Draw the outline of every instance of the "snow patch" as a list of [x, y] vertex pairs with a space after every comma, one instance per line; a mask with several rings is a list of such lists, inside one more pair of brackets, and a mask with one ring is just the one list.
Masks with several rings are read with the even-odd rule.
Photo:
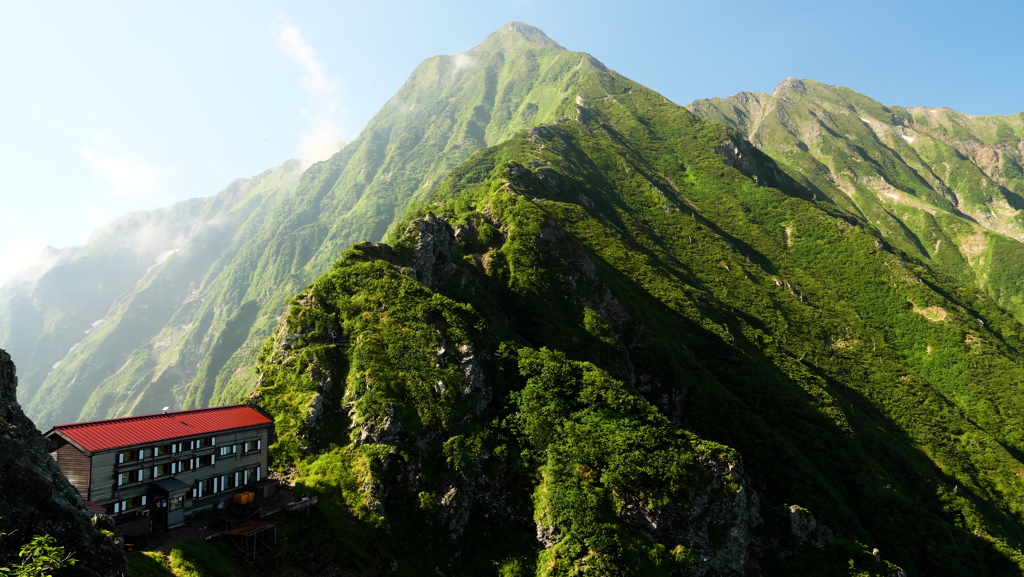
[[157, 256], [153, 264], [148, 268], [144, 274], [147, 274], [155, 268], [161, 264], [169, 257], [180, 249], [170, 249], [172, 250], [165, 251]]
[[899, 200], [899, 196], [897, 194], [889, 192], [883, 194], [895, 200]]
[[86, 330], [85, 333], [87, 335], [101, 323], [102, 323], [104, 319], [100, 319], [91, 323], [91, 328]]
[[52, 365], [51, 370], [58, 368], [62, 361], [58, 361]]
[[915, 139], [914, 137], [911, 137], [904, 134], [901, 134], [901, 137], [909, 143], [913, 143]]
[[863, 117], [858, 117], [864, 122], [870, 124], [871, 122], [871, 120]]

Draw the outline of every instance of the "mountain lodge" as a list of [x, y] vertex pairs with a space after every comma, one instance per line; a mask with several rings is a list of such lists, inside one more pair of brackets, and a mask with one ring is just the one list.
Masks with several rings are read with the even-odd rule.
[[244, 490], [261, 493], [274, 483], [264, 479], [267, 468], [267, 444], [273, 423], [268, 417], [246, 405], [229, 406], [146, 415], [60, 425], [54, 427], [44, 435], [48, 440], [48, 450], [63, 473], [91, 507], [102, 508], [115, 519], [123, 535], [141, 535], [156, 529], [173, 528], [184, 524], [185, 515], [200, 511], [232, 499], [233, 495]]

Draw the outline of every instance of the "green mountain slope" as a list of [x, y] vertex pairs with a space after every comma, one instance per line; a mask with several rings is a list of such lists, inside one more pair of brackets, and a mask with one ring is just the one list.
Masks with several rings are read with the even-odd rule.
[[96, 231], [85, 246], [58, 250], [48, 249], [55, 265], [37, 279], [14, 282], [0, 288], [0, 341], [21, 358], [26, 359], [21, 379], [24, 398], [32, 396], [50, 371], [56, 367], [104, 318], [112, 303], [142, 280], [150, 279], [163, 261], [175, 254], [193, 237], [211, 226], [211, 199], [192, 199], [157, 211], [131, 213]]
[[272, 333], [283, 301], [323, 273], [340, 251], [359, 240], [378, 240], [412, 200], [424, 197], [442, 176], [480, 147], [496, 143], [519, 130], [560, 117], [571, 102], [570, 89], [579, 75], [603, 66], [588, 55], [565, 50], [534, 27], [511, 22], [473, 49], [453, 56], [438, 56], [425, 61], [359, 136], [335, 156], [306, 170], [298, 181], [264, 185], [266, 197], [274, 200], [256, 208], [215, 260], [176, 273], [189, 276], [189, 281], [141, 283], [129, 288], [107, 316], [137, 320], [141, 325], [117, 321], [88, 339], [96, 344], [66, 359], [48, 378], [27, 408], [40, 424], [158, 410], [163, 406], [192, 407], [233, 401], [252, 388], [251, 366], [260, 342]]
[[[700, 119], [653, 92], [596, 65], [576, 77], [572, 109], [561, 118], [469, 156], [381, 245], [359, 244], [294, 300], [260, 359], [259, 387], [251, 398], [276, 416], [276, 466], [333, 500], [352, 563], [365, 569], [388, 563], [398, 573], [480, 574], [893, 574], [892, 561], [913, 575], [1012, 575], [1024, 569], [1022, 513], [1024, 431], [1016, 418], [1024, 407], [1021, 325], [967, 281], [950, 276], [932, 261], [902, 250], [859, 213], [788, 177], [773, 161], [729, 129]], [[830, 528], [810, 532], [805, 507]], [[866, 552], [877, 546], [883, 562]]]
[[948, 109], [888, 107], [846, 88], [790, 78], [780, 83], [773, 94], [747, 93], [693, 102], [688, 108], [704, 118], [732, 126], [820, 195], [869, 219], [898, 248], [940, 265], [955, 277], [974, 282], [1002, 306], [1024, 319], [1024, 214], [1024, 115], [973, 117]]
[[186, 201], [158, 211], [130, 215], [97, 232], [86, 246], [76, 249], [68, 260], [58, 263], [37, 281], [4, 289], [15, 296], [9, 300], [12, 319], [30, 319], [3, 336], [11, 342], [11, 349], [27, 357], [25, 408], [42, 428], [83, 418], [157, 411], [168, 405], [178, 405], [170, 388], [147, 388], [172, 366], [179, 349], [196, 343], [181, 343], [177, 337], [197, 321], [190, 314], [198, 307], [206, 277], [215, 275], [261, 224], [261, 217], [280, 201], [297, 180], [299, 163], [293, 161], [248, 180], [239, 180], [215, 197]]

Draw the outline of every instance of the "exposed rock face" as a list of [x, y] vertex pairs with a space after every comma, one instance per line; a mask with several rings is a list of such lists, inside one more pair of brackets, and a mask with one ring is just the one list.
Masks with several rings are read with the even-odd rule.
[[[790, 520], [791, 530], [799, 545], [809, 543], [818, 549], [823, 549], [832, 541], [832, 534], [826, 525], [818, 525], [816, 520], [809, 510], [793, 504], [790, 508]], [[876, 560], [881, 561], [877, 549], [874, 549]]]
[[412, 261], [412, 268], [415, 272], [417, 280], [432, 290], [437, 290], [457, 269], [452, 262], [452, 255], [456, 253], [457, 246], [453, 231], [444, 218], [428, 215], [427, 217], [414, 221], [409, 225], [410, 229], [415, 228], [418, 233], [417, 245]]
[[25, 416], [16, 398], [16, 370], [9, 354], [0, 349], [0, 472], [0, 532], [9, 534], [0, 541], [0, 566], [8, 566], [16, 561], [19, 549], [35, 535], [50, 535], [79, 562], [73, 567], [61, 570], [60, 575], [77, 575], [87, 577], [111, 577], [127, 575], [127, 563], [122, 551], [91, 524], [81, 497], [69, 483], [47, 452], [45, 441], [30, 419]]
[[[753, 534], [755, 528], [762, 523], [759, 495], [749, 488], [742, 462], [738, 459], [713, 458], [702, 461], [701, 465], [708, 477], [692, 486], [685, 499], [689, 506], [673, 505], [653, 510], [640, 507], [628, 508], [623, 515], [625, 521], [658, 542], [686, 542], [699, 556], [700, 561], [688, 572], [691, 576], [740, 574], [757, 565], [758, 545]], [[725, 531], [716, 538], [716, 529]]]

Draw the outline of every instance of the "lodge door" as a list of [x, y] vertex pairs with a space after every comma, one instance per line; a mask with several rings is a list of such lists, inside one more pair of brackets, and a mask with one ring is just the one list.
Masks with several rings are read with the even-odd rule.
[[167, 524], [168, 498], [164, 496], [155, 496], [153, 507], [154, 512], [152, 513], [153, 517], [154, 525], [162, 528], [166, 528]]

